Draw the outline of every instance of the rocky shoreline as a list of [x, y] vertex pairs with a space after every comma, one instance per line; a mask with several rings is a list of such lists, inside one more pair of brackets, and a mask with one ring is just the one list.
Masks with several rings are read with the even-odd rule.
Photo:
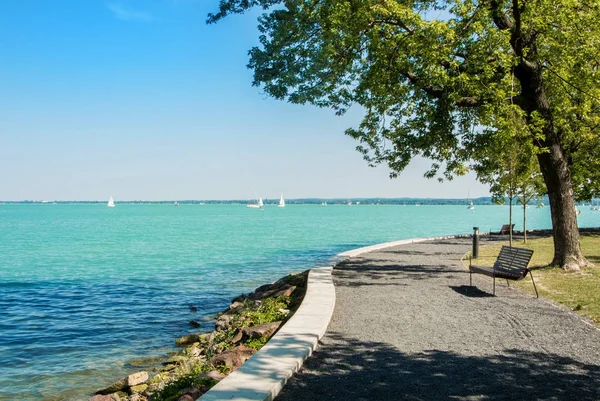
[[271, 284], [261, 286], [251, 293], [241, 295], [233, 300], [226, 310], [218, 314], [213, 331], [208, 333], [196, 333], [180, 337], [175, 344], [183, 349], [162, 360], [159, 366], [151, 370], [132, 373], [111, 385], [96, 392], [90, 401], [194, 401], [234, 370], [238, 369], [243, 363], [261, 348], [294, 313], [300, 305], [304, 297], [308, 275], [308, 271], [296, 274], [291, 274]]

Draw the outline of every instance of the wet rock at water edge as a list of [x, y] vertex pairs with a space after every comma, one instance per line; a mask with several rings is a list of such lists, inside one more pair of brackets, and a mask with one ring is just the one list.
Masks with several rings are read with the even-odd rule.
[[114, 383], [110, 386], [103, 389], [97, 391], [95, 394], [100, 395], [109, 395], [117, 392], [126, 390], [128, 386], [127, 382], [127, 378], [124, 378]]
[[92, 397], [89, 401], [119, 401], [121, 400], [118, 394], [114, 393], [112, 394], [108, 394], [104, 395], [102, 394], [98, 394]]
[[176, 345], [181, 346], [186, 346], [200, 341], [200, 336], [197, 334], [191, 334], [183, 336], [176, 340]]
[[130, 389], [131, 393], [141, 393], [145, 391], [148, 387], [148, 385], [146, 384], [139, 384], [141, 385], [132, 386]]
[[137, 386], [138, 385], [144, 383], [148, 380], [149, 376], [147, 372], [143, 371], [142, 372], [138, 372], [130, 375], [127, 377], [127, 383], [129, 387]]
[[199, 328], [201, 326], [198, 322], [194, 320], [190, 320], [189, 323], [189, 325], [195, 328]]
[[222, 331], [226, 330], [229, 326], [233, 319], [232, 315], [225, 314], [218, 317], [215, 323], [215, 329], [218, 331]]

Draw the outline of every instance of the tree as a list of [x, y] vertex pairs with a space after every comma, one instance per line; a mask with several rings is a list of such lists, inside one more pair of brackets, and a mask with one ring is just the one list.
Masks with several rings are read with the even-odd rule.
[[533, 200], [539, 199], [544, 190], [543, 178], [539, 172], [533, 172], [526, 180], [522, 181], [518, 188], [519, 198], [518, 196], [518, 201], [523, 207], [523, 241], [525, 245], [527, 242], [527, 235], [526, 214], [529, 203]]
[[600, 161], [586, 157], [600, 150], [600, 60], [597, 49], [600, 42], [600, 2], [584, 0], [251, 0], [220, 0], [218, 13], [208, 15], [208, 23], [214, 23], [230, 14], [244, 12], [254, 7], [263, 8], [259, 23], [261, 46], [251, 49], [249, 67], [254, 70], [254, 83], [274, 98], [332, 108], [341, 114], [354, 104], [364, 109], [364, 117], [359, 126], [345, 131], [360, 142], [359, 149], [370, 164], [385, 163], [391, 168], [393, 178], [402, 171], [414, 156], [420, 155], [433, 160], [426, 177], [439, 175], [447, 179], [467, 171], [475, 153], [494, 137], [508, 135], [501, 127], [517, 113], [522, 117], [530, 143], [537, 148], [536, 157], [547, 189], [551, 210], [555, 252], [552, 264], [575, 270], [589, 264], [581, 253], [574, 204], [575, 190], [581, 198], [600, 194], [598, 177]]

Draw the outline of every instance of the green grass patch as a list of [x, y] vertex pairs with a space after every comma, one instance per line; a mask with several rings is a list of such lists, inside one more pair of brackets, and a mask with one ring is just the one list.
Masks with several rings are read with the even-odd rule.
[[[556, 267], [548, 266], [553, 259], [554, 249], [552, 236], [547, 238], [528, 240], [528, 244], [524, 244], [520, 241], [513, 241], [513, 246], [533, 249], [534, 253], [529, 267], [532, 271], [540, 296], [547, 298], [564, 305], [600, 325], [600, 274], [600, 269], [586, 268], [579, 272], [568, 272]], [[600, 235], [581, 233], [581, 247], [583, 253], [589, 261], [600, 267]], [[499, 252], [502, 245], [508, 245], [508, 241], [488, 246], [481, 246], [478, 259], [474, 259], [474, 264], [491, 267]], [[526, 279], [517, 282], [517, 286], [527, 292], [535, 294], [531, 281], [528, 276]], [[468, 255], [464, 262], [468, 266]]]

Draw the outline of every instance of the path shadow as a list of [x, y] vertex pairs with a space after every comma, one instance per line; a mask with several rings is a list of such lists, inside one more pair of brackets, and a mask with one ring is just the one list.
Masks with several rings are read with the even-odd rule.
[[326, 343], [307, 360], [302, 370], [289, 381], [275, 401], [332, 400], [409, 400], [428, 401], [449, 400], [550, 400], [559, 401], [566, 400], [590, 401], [600, 399], [600, 365], [585, 363], [572, 358], [554, 354], [509, 349], [487, 356], [464, 355], [440, 350], [433, 350], [412, 354], [405, 353], [385, 343], [361, 341], [344, 337], [336, 332], [327, 336]]
[[476, 287], [472, 286], [463, 285], [461, 286], [448, 286], [453, 290], [459, 294], [465, 296], [474, 298], [493, 297], [495, 296], [490, 293], [483, 291]]
[[398, 261], [377, 259], [379, 260], [354, 260], [342, 262], [334, 268], [333, 273], [336, 286], [351, 286], [353, 287], [365, 285], [404, 285], [411, 280], [416, 281], [437, 278], [446, 278], [451, 279], [456, 277], [456, 274], [462, 275], [468, 273], [465, 269], [458, 268], [455, 264], [421, 265], [419, 264], [399, 264]]

